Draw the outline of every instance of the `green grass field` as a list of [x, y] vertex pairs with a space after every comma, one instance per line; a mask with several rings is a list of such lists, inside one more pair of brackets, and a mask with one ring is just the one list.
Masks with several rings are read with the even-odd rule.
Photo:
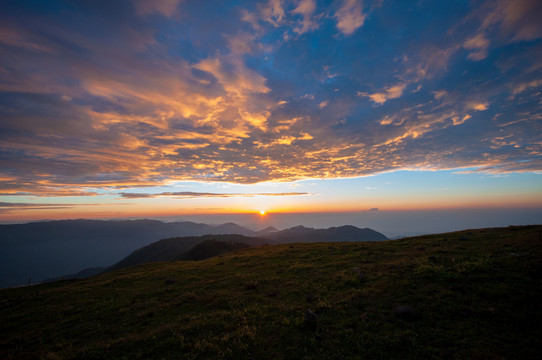
[[[146, 264], [82, 280], [65, 281], [0, 290], [0, 359], [384, 359], [541, 359], [542, 353], [542, 226], [474, 230], [373, 243], [309, 243], [248, 248], [198, 262], [193, 261]], [[400, 305], [409, 305], [415, 311], [399, 317], [393, 310]], [[316, 316], [306, 316], [309, 308]]]

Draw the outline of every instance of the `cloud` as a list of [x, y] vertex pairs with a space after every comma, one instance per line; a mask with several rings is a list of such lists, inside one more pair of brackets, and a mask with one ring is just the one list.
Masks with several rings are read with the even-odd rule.
[[260, 75], [246, 67], [240, 60], [234, 57], [215, 57], [201, 60], [193, 66], [196, 69], [207, 72], [213, 75], [223, 87], [226, 92], [238, 94], [242, 92], [263, 93], [269, 92], [269, 88], [265, 85], [266, 79]]
[[80, 184], [67, 184], [61, 187], [52, 181], [40, 179], [33, 180], [21, 179], [18, 176], [7, 178], [0, 180], [0, 196], [27, 196], [52, 197], [83, 197], [103, 195], [102, 193], [80, 189]]
[[399, 126], [403, 124], [406, 120], [405, 118], [397, 114], [393, 114], [395, 115], [387, 115], [379, 121], [380, 126], [381, 125], [390, 125]]
[[230, 48], [231, 53], [240, 55], [253, 53], [255, 45], [254, 42], [255, 38], [254, 35], [247, 33], [241, 33], [234, 36], [230, 36], [226, 35], [227, 40]]
[[154, 0], [150, 1], [146, 0], [133, 0], [138, 14], [143, 15], [147, 15], [155, 13], [158, 13], [168, 17], [172, 16], [176, 11], [178, 7], [181, 0]]
[[134, 199], [137, 198], [149, 198], [164, 197], [187, 198], [221, 198], [244, 197], [269, 196], [290, 196], [311, 195], [310, 193], [302, 192], [293, 192], [271, 193], [219, 193], [197, 192], [164, 192], [155, 194], [149, 193], [122, 193], [122, 192], [118, 194], [124, 198]]
[[532, 88], [537, 88], [542, 86], [542, 79], [537, 79], [529, 81], [520, 83], [514, 86], [512, 90], [512, 96], [514, 96]]
[[284, 21], [285, 14], [281, 0], [269, 0], [266, 6], [263, 6], [261, 10], [262, 19], [274, 25], [274, 26], [278, 26]]
[[486, 101], [482, 102], [474, 101], [470, 101], [466, 103], [466, 108], [470, 110], [480, 111], [484, 111], [488, 109], [489, 105], [490, 104]]
[[45, 53], [54, 54], [55, 51], [47, 41], [43, 41], [42, 37], [38, 34], [34, 34], [21, 28], [9, 27], [4, 25], [0, 25], [0, 44], [6, 45], [10, 47], [20, 48], [37, 53]]
[[359, 27], [363, 26], [367, 15], [363, 13], [362, 2], [357, 0], [344, 0], [342, 5], [335, 15], [337, 22], [336, 27], [345, 35], [352, 35]]
[[487, 1], [484, 5], [483, 10], [490, 9], [487, 13], [482, 14], [483, 19], [480, 27], [481, 31], [489, 31], [494, 26], [498, 26], [501, 32], [509, 36], [511, 41], [527, 41], [537, 39], [542, 37], [542, 25], [540, 21], [542, 14], [542, 3], [537, 0], [497, 0], [493, 1]]
[[455, 44], [451, 44], [447, 47], [442, 48], [432, 44], [427, 44], [415, 52], [407, 62], [408, 65], [412, 64], [405, 72], [405, 76], [409, 78], [414, 82], [418, 82], [437, 77], [447, 70], [450, 60], [456, 52], [460, 49], [460, 45]]
[[469, 39], [464, 42], [463, 47], [470, 50], [475, 50], [469, 54], [466, 58], [476, 61], [478, 61], [486, 58], [488, 54], [489, 41], [484, 34], [480, 33]]
[[460, 125], [462, 124], [471, 118], [472, 118], [472, 116], [468, 114], [467, 114], [462, 117], [456, 116], [452, 117], [453, 125]]
[[249, 23], [255, 31], [259, 32], [263, 30], [259, 23], [259, 19], [258, 15], [245, 9], [241, 9], [240, 13], [241, 15], [240, 17], [242, 21]]
[[441, 90], [437, 91], [434, 91], [433, 93], [435, 100], [439, 100], [447, 95], [447, 91], [445, 90]]
[[542, 37], [542, 25], [540, 21], [542, 14], [542, 2], [535, 0], [487, 0], [478, 11], [478, 16], [481, 22], [475, 35], [470, 37], [463, 43], [463, 47], [469, 50], [473, 50], [467, 57], [469, 60], [478, 61], [485, 59], [488, 55], [488, 50], [490, 46], [490, 41], [487, 37], [494, 32], [497, 27], [499, 31], [499, 37], [495, 40], [508, 42], [531, 41]]
[[370, 94], [358, 92], [358, 96], [364, 96], [370, 98], [374, 102], [378, 104], [384, 104], [387, 100], [398, 98], [402, 96], [403, 92], [407, 85], [406, 83], [398, 83], [398, 84], [385, 88], [383, 92], [379, 92]]
[[[294, 135], [281, 135], [273, 140], [264, 142], [257, 142], [258, 148], [266, 149], [278, 146], [285, 145], [291, 145], [295, 142], [296, 144], [300, 144], [299, 141], [306, 140], [311, 140], [315, 138], [307, 133], [302, 132]], [[269, 160], [263, 160], [262, 163], [269, 162]], [[278, 133], [280, 134], [281, 132], [279, 129]]]
[[64, 203], [60, 204], [50, 203], [20, 203], [0, 202], [0, 213], [4, 214], [8, 213], [24, 211], [31, 210], [51, 210], [66, 209], [83, 206], [95, 206], [100, 204], [76, 204]]
[[292, 14], [297, 14], [301, 15], [302, 19], [299, 25], [293, 29], [295, 33], [301, 34], [317, 28], [318, 26], [317, 22], [313, 19], [313, 15], [316, 9], [316, 5], [314, 0], [300, 0], [298, 3], [296, 8], [291, 11]]

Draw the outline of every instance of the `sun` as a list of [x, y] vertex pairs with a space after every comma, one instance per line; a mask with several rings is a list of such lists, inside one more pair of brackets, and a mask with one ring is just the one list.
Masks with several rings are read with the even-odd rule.
[[262, 215], [262, 216], [266, 214], [266, 211], [264, 210], [260, 210], [260, 215]]

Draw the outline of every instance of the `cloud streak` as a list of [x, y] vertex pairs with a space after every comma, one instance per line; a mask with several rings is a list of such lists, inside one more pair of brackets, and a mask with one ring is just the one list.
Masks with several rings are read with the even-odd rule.
[[83, 206], [95, 206], [100, 204], [75, 204], [65, 203], [61, 204], [49, 203], [18, 203], [0, 202], [0, 213], [6, 214], [14, 212], [34, 210], [55, 210], [68, 209]]
[[118, 194], [123, 198], [133, 199], [146, 198], [168, 197], [183, 198], [225, 198], [244, 197], [269, 196], [273, 197], [278, 196], [292, 196], [313, 195], [306, 192], [293, 192], [271, 193], [222, 193], [200, 192], [193, 192], [185, 191], [183, 192], [165, 192], [153, 194], [149, 193], [126, 193], [122, 192]]

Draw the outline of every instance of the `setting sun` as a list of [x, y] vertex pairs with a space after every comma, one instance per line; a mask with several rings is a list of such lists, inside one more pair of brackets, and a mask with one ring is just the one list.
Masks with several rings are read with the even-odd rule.
[[260, 210], [260, 215], [265, 215], [266, 213], [266, 211], [264, 210]]

